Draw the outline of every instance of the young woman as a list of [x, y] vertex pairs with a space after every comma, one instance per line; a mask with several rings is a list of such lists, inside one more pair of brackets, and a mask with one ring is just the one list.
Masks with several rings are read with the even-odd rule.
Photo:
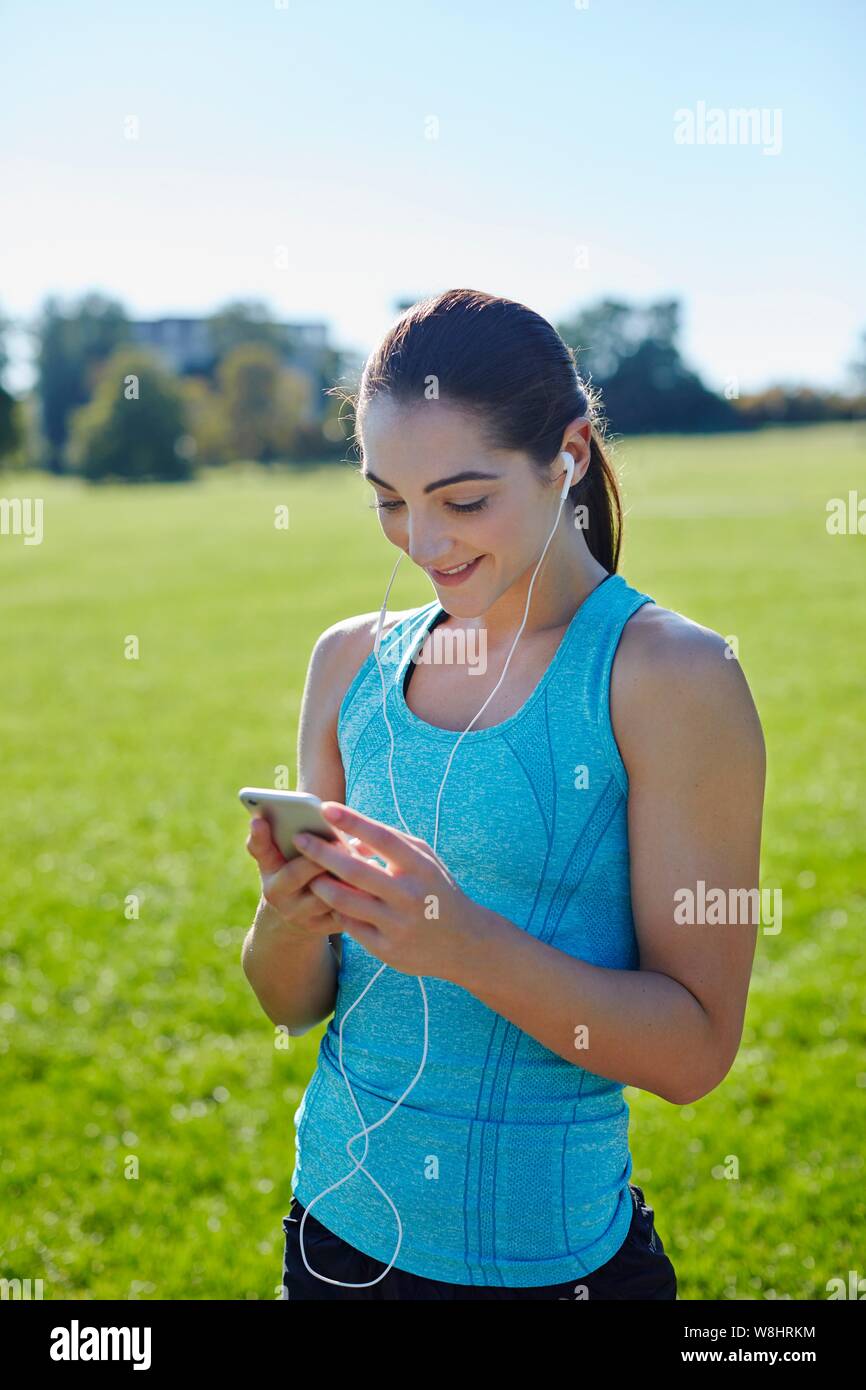
[[[710, 1092], [726, 1076], [739, 1047], [756, 936], [756, 920], [712, 926], [681, 908], [716, 888], [751, 903], [758, 883], [765, 758], [762, 730], [742, 671], [721, 635], [657, 604], [618, 575], [621, 503], [601, 438], [595, 399], [578, 375], [573, 354], [546, 320], [521, 304], [477, 292], [457, 289], [417, 305], [397, 322], [365, 366], [356, 403], [356, 437], [386, 538], [430, 577], [436, 596], [428, 605], [388, 615], [380, 652], [373, 649], [378, 614], [343, 619], [320, 636], [310, 660], [299, 729], [299, 789], [320, 795], [341, 835], [336, 844], [315, 836], [287, 864], [259, 819], [246, 842], [261, 870], [262, 900], [244, 946], [244, 969], [268, 1016], [299, 1035], [333, 1013], [297, 1115], [297, 1154], [285, 1231], [284, 1289], [288, 1299], [675, 1299], [678, 1283], [641, 1188], [631, 1183], [626, 1084], [684, 1105]], [[497, 692], [476, 719], [498, 682], [526, 612], [526, 623]], [[572, 462], [573, 486], [557, 511]]]

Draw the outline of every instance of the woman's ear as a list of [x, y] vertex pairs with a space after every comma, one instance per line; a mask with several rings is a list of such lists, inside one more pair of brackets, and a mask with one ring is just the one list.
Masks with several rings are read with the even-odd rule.
[[575, 464], [572, 486], [581, 481], [589, 467], [591, 455], [592, 424], [588, 417], [580, 416], [570, 423], [565, 432], [561, 449], [572, 454]]

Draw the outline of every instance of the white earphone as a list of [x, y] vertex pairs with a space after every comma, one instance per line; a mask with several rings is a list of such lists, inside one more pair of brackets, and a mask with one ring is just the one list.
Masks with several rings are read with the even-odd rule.
[[[365, 1142], [364, 1154], [349, 1173], [317, 1195], [305, 1210], [301, 1220], [299, 1233], [301, 1253], [307, 1270], [325, 1282], [349, 1288], [370, 1287], [385, 1277], [393, 1266], [402, 1243], [402, 1225], [396, 1205], [363, 1164], [367, 1155], [369, 1134], [387, 1121], [420, 1079], [427, 1058], [429, 1033], [428, 1003], [422, 977], [417, 977], [424, 1007], [424, 1046], [419, 1068], [406, 1090], [383, 1116], [368, 1128], [351, 1087], [343, 1065], [343, 1024], [387, 966], [383, 964], [344, 1015], [339, 1028], [339, 1056], [342, 1075], [363, 1128], [346, 1142], [346, 1150], [352, 1158], [351, 1145], [363, 1134]], [[312, 1207], [325, 1195], [345, 1183], [360, 1168], [394, 1210], [398, 1231], [398, 1242], [390, 1262], [377, 1278], [367, 1282], [355, 1284], [329, 1278], [313, 1270], [306, 1258], [303, 1241], [303, 1225]], [[454, 754], [461, 740], [480, 716], [498, 690], [507, 671], [513, 652], [526, 624], [534, 583], [556, 529], [575, 471], [575, 463], [571, 454], [565, 450], [560, 453], [567, 474], [562, 486], [556, 518], [530, 582], [524, 615], [497, 684], [466, 729], [461, 732], [451, 751], [437, 798], [432, 849], [435, 854], [438, 837], [439, 804]], [[393, 775], [394, 734], [387, 713], [387, 691], [379, 653], [389, 593], [402, 557], [400, 552], [385, 594], [379, 617], [373, 650], [375, 655], [383, 691], [383, 715], [390, 735], [390, 747], [388, 769], [395, 809], [406, 833], [413, 834], [400, 812]]]

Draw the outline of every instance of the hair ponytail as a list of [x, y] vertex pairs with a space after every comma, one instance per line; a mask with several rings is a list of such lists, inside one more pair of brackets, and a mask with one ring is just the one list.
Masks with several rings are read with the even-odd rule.
[[[585, 540], [592, 556], [611, 573], [617, 571], [620, 553], [622, 528], [622, 505], [616, 473], [607, 453], [604, 441], [594, 420], [590, 442], [590, 461], [583, 478], [570, 489], [569, 497], [576, 509], [586, 507]], [[584, 514], [576, 512], [576, 524], [583, 520]]]

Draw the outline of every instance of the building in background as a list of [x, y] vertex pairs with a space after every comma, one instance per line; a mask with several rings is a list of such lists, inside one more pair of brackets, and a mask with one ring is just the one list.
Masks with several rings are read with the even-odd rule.
[[[207, 319], [175, 317], [149, 320], [132, 320], [130, 324], [135, 341], [155, 352], [172, 371], [179, 375], [212, 374], [218, 360], [211, 338], [211, 325]], [[340, 356], [328, 341], [328, 324], [319, 322], [304, 323], [280, 323], [272, 325], [284, 338], [283, 361], [309, 378], [311, 389], [311, 407], [314, 419], [320, 420], [325, 412], [327, 399], [323, 393], [332, 383], [339, 368]]]

